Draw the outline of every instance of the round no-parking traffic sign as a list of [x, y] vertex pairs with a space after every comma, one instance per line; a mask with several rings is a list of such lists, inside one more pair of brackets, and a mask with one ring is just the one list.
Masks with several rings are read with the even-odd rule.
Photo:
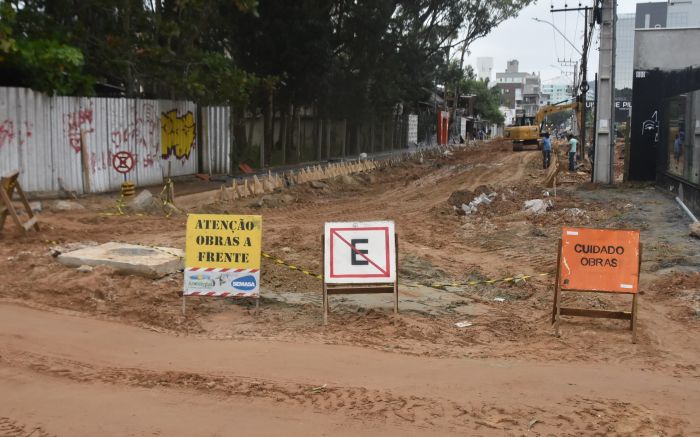
[[135, 160], [134, 156], [129, 152], [125, 151], [121, 151], [113, 155], [112, 159], [112, 163], [115, 170], [120, 173], [125, 174], [132, 170], [135, 165]]

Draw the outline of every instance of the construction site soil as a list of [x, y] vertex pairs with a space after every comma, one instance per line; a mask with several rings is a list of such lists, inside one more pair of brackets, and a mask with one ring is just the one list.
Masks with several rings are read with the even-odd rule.
[[[0, 422], [0, 435], [26, 436], [125, 435], [617, 435], [641, 436], [700, 435], [700, 341], [700, 242], [688, 236], [686, 218], [671, 199], [652, 186], [619, 184], [612, 188], [592, 185], [588, 171], [561, 172], [555, 188], [544, 188], [540, 152], [512, 152], [508, 143], [491, 141], [439, 153], [425, 153], [367, 173], [340, 177], [318, 184], [302, 184], [256, 198], [203, 204], [188, 212], [251, 214], [263, 215], [263, 252], [317, 274], [322, 268], [321, 237], [324, 221], [395, 220], [399, 241], [400, 314], [393, 315], [389, 296], [332, 297], [329, 324], [322, 325], [320, 280], [264, 258], [261, 277], [262, 297], [258, 311], [251, 301], [190, 297], [182, 314], [182, 272], [154, 279], [122, 274], [104, 265], [84, 272], [58, 264], [53, 256], [64, 247], [113, 241], [184, 249], [186, 214], [115, 214], [115, 195], [75, 199], [82, 208], [57, 210], [46, 200], [40, 218], [41, 231], [23, 235], [10, 224], [0, 234]], [[551, 327], [553, 287], [561, 225], [640, 229], [644, 245], [636, 345], [625, 321], [564, 317], [559, 338]], [[567, 307], [630, 310], [630, 295], [566, 292], [562, 298]], [[524, 201], [542, 198], [547, 210], [537, 214], [524, 211]], [[467, 215], [461, 208], [483, 193], [492, 197]], [[531, 274], [528, 279], [482, 282]], [[463, 320], [472, 324], [461, 329], [454, 324]]]

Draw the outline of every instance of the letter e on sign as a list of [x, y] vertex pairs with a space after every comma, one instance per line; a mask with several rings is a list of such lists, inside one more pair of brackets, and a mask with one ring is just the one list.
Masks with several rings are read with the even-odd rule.
[[562, 232], [562, 245], [560, 261], [560, 288], [567, 290], [579, 290], [630, 293], [638, 293], [640, 245], [639, 230], [620, 230], [577, 228], [563, 227]]
[[393, 221], [383, 221], [379, 222], [343, 222], [325, 223], [324, 251], [325, 255], [324, 276], [326, 283], [345, 284], [370, 284], [393, 283], [396, 277], [395, 227]]

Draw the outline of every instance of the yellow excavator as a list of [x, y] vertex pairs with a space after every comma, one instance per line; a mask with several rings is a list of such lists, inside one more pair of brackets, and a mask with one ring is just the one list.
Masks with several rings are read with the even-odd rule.
[[505, 128], [505, 138], [511, 140], [513, 144], [513, 151], [522, 151], [526, 145], [537, 145], [537, 150], [541, 149], [540, 137], [544, 134], [544, 122], [547, 115], [556, 113], [571, 109], [575, 111], [579, 125], [581, 125], [580, 114], [581, 114], [579, 101], [566, 104], [560, 104], [546, 105], [540, 108], [535, 117], [523, 117], [519, 119], [517, 125]]

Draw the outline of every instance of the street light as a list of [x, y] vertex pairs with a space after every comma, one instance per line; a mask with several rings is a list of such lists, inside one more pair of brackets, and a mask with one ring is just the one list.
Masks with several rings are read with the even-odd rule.
[[548, 24], [553, 27], [553, 29], [557, 31], [574, 49], [578, 52], [580, 56], [583, 56], [582, 52], [558, 29], [554, 24], [548, 21], [539, 19], [535, 17], [531, 18], [538, 22], [540, 22]]

